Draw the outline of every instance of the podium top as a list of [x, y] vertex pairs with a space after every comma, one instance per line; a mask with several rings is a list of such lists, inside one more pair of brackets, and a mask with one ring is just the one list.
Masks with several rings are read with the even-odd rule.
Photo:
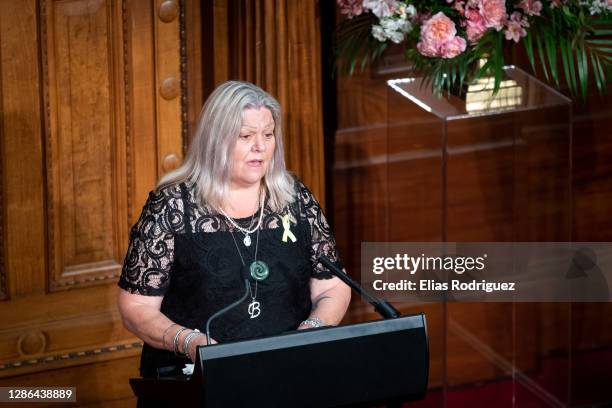
[[203, 405], [207, 407], [250, 406], [283, 407], [330, 407], [406, 401], [422, 398], [427, 388], [429, 361], [428, 344], [425, 315], [419, 314], [394, 319], [382, 320], [351, 325], [307, 330], [271, 337], [227, 343], [199, 348], [199, 359], [194, 377], [202, 381]]

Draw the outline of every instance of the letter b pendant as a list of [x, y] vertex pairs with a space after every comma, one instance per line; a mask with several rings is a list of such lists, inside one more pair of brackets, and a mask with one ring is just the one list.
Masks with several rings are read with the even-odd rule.
[[254, 299], [253, 299], [251, 303], [248, 306], [248, 312], [250, 316], [251, 319], [257, 318], [260, 314], [261, 313], [260, 302], [259, 302]]

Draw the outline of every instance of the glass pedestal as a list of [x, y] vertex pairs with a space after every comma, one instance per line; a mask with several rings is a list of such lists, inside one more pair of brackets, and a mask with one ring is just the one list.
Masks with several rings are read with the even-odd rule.
[[[387, 80], [387, 131], [384, 139], [386, 155], [385, 187], [378, 187], [385, 192], [385, 240], [391, 242], [416, 242], [435, 241], [464, 242], [571, 241], [571, 181], [572, 107], [569, 99], [518, 68], [511, 66], [505, 68], [500, 90], [496, 95], [492, 94], [493, 80], [486, 78], [468, 87], [465, 97], [432, 95], [430, 86], [418, 77]], [[571, 308], [570, 304], [514, 303], [443, 303], [420, 305], [414, 309], [427, 312], [430, 340], [430, 386], [432, 390], [426, 401], [415, 406], [569, 406], [571, 339]]]

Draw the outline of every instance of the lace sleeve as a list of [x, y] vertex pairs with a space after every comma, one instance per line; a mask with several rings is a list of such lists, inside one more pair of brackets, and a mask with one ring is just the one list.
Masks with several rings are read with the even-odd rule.
[[174, 247], [173, 222], [181, 212], [175, 207], [171, 206], [167, 195], [162, 191], [150, 192], [148, 200], [143, 208], [140, 218], [130, 231], [130, 242], [118, 285], [123, 289], [131, 293], [150, 296], [163, 296], [168, 286], [174, 254]]
[[333, 263], [341, 269], [343, 268], [336, 246], [336, 243], [333, 234], [329, 225], [318, 202], [310, 190], [301, 182], [297, 180], [300, 202], [303, 214], [308, 222], [309, 226], [307, 233], [309, 239], [310, 261], [313, 266], [311, 276], [318, 279], [328, 279], [333, 276], [322, 264], [318, 262], [318, 258], [323, 255], [330, 259]]

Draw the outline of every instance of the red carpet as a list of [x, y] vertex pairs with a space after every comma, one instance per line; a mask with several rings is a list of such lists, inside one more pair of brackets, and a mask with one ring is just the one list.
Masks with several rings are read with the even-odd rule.
[[404, 405], [411, 408], [438, 408], [442, 407], [455, 408], [490, 407], [500, 408], [581, 407], [612, 407], [612, 350], [607, 349], [588, 353], [577, 353], [568, 358], [568, 356], [542, 359], [539, 370], [525, 374], [527, 378], [507, 378], [494, 381], [447, 389], [445, 394], [443, 389], [431, 390], [425, 400]]

